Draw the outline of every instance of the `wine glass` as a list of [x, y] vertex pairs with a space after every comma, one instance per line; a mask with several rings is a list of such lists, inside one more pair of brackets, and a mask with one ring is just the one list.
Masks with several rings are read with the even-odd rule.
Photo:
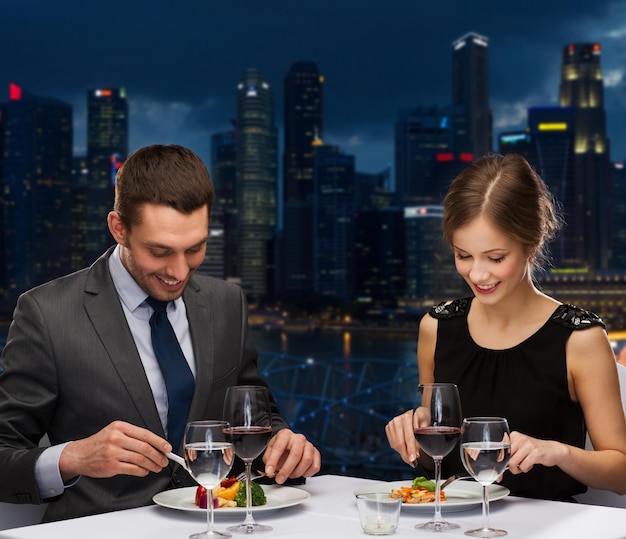
[[234, 447], [235, 454], [244, 461], [246, 474], [246, 518], [240, 525], [227, 528], [229, 531], [246, 534], [260, 532], [271, 531], [272, 527], [255, 522], [252, 516], [251, 481], [251, 468], [253, 460], [261, 454], [266, 448], [272, 433], [271, 409], [268, 389], [263, 386], [231, 386], [227, 390], [225, 398], [223, 418], [231, 424], [225, 430]]
[[420, 449], [433, 458], [435, 469], [435, 513], [432, 519], [426, 523], [415, 525], [416, 528], [434, 531], [441, 531], [461, 527], [457, 524], [451, 523], [443, 519], [441, 513], [440, 489], [441, 475], [441, 463], [444, 457], [451, 452], [460, 437], [462, 417], [460, 398], [456, 385], [448, 383], [419, 384], [418, 393], [420, 398], [418, 407], [415, 412], [416, 420], [414, 431]]
[[234, 459], [234, 448], [224, 431], [230, 425], [225, 421], [195, 421], [187, 424], [185, 432], [184, 445], [185, 461], [190, 475], [201, 485], [207, 489], [207, 531], [190, 535], [190, 539], [200, 539], [210, 537], [231, 537], [231, 534], [217, 531], [214, 527], [213, 498], [213, 490], [222, 480], [226, 478], [232, 467]]
[[505, 470], [510, 457], [510, 433], [507, 419], [498, 417], [475, 417], [464, 419], [462, 429], [460, 451], [464, 467], [473, 478], [483, 486], [483, 499], [482, 503], [483, 523], [481, 528], [465, 531], [465, 535], [486, 538], [508, 535], [505, 530], [491, 528], [489, 524], [489, 509], [488, 486], [496, 480]]

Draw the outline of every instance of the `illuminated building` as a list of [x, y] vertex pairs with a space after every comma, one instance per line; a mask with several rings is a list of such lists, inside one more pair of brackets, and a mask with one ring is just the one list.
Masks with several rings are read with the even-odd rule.
[[399, 205], [430, 204], [439, 204], [445, 195], [451, 181], [474, 157], [471, 153], [459, 151], [465, 123], [461, 107], [417, 107], [400, 111], [395, 124], [395, 136], [396, 190]]
[[87, 199], [88, 213], [84, 264], [91, 264], [113, 241], [106, 226], [107, 216], [113, 206], [114, 196], [114, 176], [119, 164], [126, 159], [128, 152], [128, 109], [125, 88], [97, 88], [87, 90], [87, 158], [88, 172]]
[[313, 220], [313, 153], [315, 148], [323, 143], [323, 79], [315, 63], [310, 61], [299, 61], [292, 64], [284, 82], [284, 123], [283, 186], [283, 209], [280, 275], [279, 283], [283, 294], [300, 293], [308, 293], [312, 290], [313, 276], [312, 224]]
[[5, 244], [4, 274], [7, 304], [13, 306], [19, 294], [34, 286], [69, 272], [70, 262], [72, 139], [73, 134], [71, 105], [58, 100], [31, 95], [16, 84], [10, 84], [9, 101], [4, 107], [3, 136], [4, 153], [2, 173], [3, 233]]
[[323, 78], [320, 74], [316, 64], [310, 61], [300, 61], [292, 64], [284, 83], [284, 111], [285, 131], [283, 163], [284, 187], [284, 198], [285, 202], [295, 201], [300, 202], [305, 200], [313, 191], [313, 157], [314, 141], [323, 140]]
[[71, 252], [71, 271], [77, 271], [85, 267], [86, 237], [88, 212], [87, 201], [87, 197], [89, 181], [87, 159], [84, 155], [80, 156], [74, 155], [73, 159], [72, 176], [72, 209]]
[[224, 213], [223, 207], [213, 205], [211, 213], [209, 228], [209, 238], [207, 242], [205, 256], [203, 262], [197, 269], [198, 273], [210, 276], [219, 279], [226, 279], [225, 268], [225, 236]]
[[596, 313], [606, 322], [608, 332], [623, 331], [626, 326], [626, 271], [612, 270], [595, 271], [584, 268], [554, 268], [545, 275], [539, 277], [539, 282], [542, 292], [557, 298], [562, 302], [580, 306]]
[[275, 261], [271, 259], [273, 251], [271, 243], [275, 241], [277, 224], [277, 132], [274, 121], [274, 106], [272, 90], [258, 69], [248, 69], [243, 73], [237, 88], [237, 118], [236, 122], [237, 138], [237, 201], [238, 273], [250, 299], [260, 300], [272, 293], [273, 279], [270, 272]]
[[457, 150], [471, 153], [478, 158], [490, 152], [492, 148], [492, 114], [489, 103], [489, 38], [471, 32], [466, 34], [452, 43], [453, 52], [452, 87], [452, 105], [464, 107], [464, 113], [466, 120], [466, 131], [463, 144]]
[[568, 222], [580, 235], [580, 261], [591, 268], [604, 269], [608, 268], [609, 247], [608, 212], [604, 211], [609, 201], [609, 145], [606, 136], [606, 118], [603, 100], [603, 83], [600, 63], [601, 51], [600, 45], [596, 43], [567, 44], [562, 51], [562, 64], [559, 97], [561, 107], [572, 107], [574, 111], [574, 145], [576, 177], [575, 181], [576, 189], [575, 195], [581, 202], [575, 213], [570, 213]]
[[611, 181], [611, 198], [610, 211], [611, 219], [610, 223], [611, 237], [611, 246], [610, 267], [622, 271], [626, 271], [626, 167], [624, 162], [613, 162], [610, 169]]
[[419, 206], [404, 207], [404, 212], [406, 243], [406, 298], [415, 307], [430, 306], [439, 302], [461, 295], [463, 290], [463, 281], [456, 271], [452, 251], [444, 242], [442, 229], [443, 207], [439, 205], [423, 205]]
[[506, 132], [500, 133], [498, 137], [498, 153], [503, 155], [509, 153], [516, 153], [528, 158], [528, 154], [530, 145], [530, 136], [527, 130], [526, 131]]
[[[215, 191], [215, 202], [211, 213], [210, 232], [210, 243], [214, 239], [219, 240], [222, 250], [221, 258], [223, 266], [219, 272], [211, 273], [228, 278], [236, 275], [236, 239], [237, 161], [236, 131], [228, 131], [211, 135], [211, 177]], [[216, 258], [218, 246], [208, 246]], [[218, 228], [222, 230], [221, 236], [217, 233]], [[213, 227], [217, 227], [215, 236], [213, 232]]]
[[348, 300], [354, 297], [354, 282], [355, 215], [354, 198], [355, 180], [355, 161], [353, 155], [344, 154], [337, 146], [329, 145], [317, 146], [314, 153], [314, 179], [313, 234], [313, 280], [314, 290], [317, 294], [326, 295]]
[[584, 210], [585, 201], [580, 197], [580, 187], [577, 183], [575, 155], [574, 151], [575, 129], [575, 109], [571, 107], [537, 107], [528, 109], [528, 130], [530, 138], [530, 144], [527, 157], [530, 163], [541, 176], [559, 203], [565, 224], [558, 236], [549, 247], [555, 266], [562, 267], [578, 267], [584, 264], [585, 254], [583, 249], [584, 231], [580, 228], [582, 223], [578, 217]]
[[359, 210], [355, 215], [356, 244], [355, 249], [355, 272], [356, 294], [360, 302], [370, 301], [377, 305], [395, 306], [397, 299], [404, 297], [406, 277], [404, 212], [401, 208], [393, 207]]

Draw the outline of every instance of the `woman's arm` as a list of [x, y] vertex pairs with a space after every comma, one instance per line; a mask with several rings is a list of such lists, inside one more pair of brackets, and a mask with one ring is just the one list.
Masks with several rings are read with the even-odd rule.
[[509, 469], [514, 473], [526, 472], [536, 464], [547, 466], [557, 466], [569, 475], [590, 487], [609, 490], [621, 494], [626, 494], [626, 421], [620, 394], [616, 362], [606, 334], [602, 328], [597, 327], [584, 330], [574, 331], [568, 341], [566, 348], [569, 386], [572, 400], [580, 402], [595, 451], [586, 450], [554, 441], [538, 440], [519, 433], [512, 433], [512, 453]]

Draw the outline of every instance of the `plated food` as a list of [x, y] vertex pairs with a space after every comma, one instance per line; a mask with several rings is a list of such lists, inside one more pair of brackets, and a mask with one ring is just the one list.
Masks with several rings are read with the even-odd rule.
[[[445, 488], [446, 502], [441, 504], [441, 512], [448, 513], [468, 510], [481, 505], [482, 501], [482, 485], [473, 480], [458, 480]], [[412, 487], [412, 479], [402, 481], [388, 482], [380, 481], [366, 485], [355, 490], [354, 494], [382, 492], [390, 493], [394, 490]], [[433, 501], [420, 503], [404, 503], [400, 506], [402, 511], [430, 513], [433, 509], [434, 499], [433, 494]], [[509, 495], [510, 491], [501, 485], [492, 484], [488, 488], [490, 502], [495, 502]]]
[[[263, 490], [267, 499], [267, 504], [253, 508], [255, 512], [268, 512], [288, 508], [305, 502], [311, 497], [308, 492], [299, 488], [274, 485], [264, 485]], [[161, 507], [195, 513], [206, 516], [206, 510], [198, 506], [195, 501], [197, 487], [193, 486], [167, 490], [159, 493], [153, 497], [153, 501]], [[246, 507], [231, 507], [223, 506], [214, 511], [216, 518], [229, 515], [245, 515]]]
[[[406, 504], [417, 504], [434, 502], [436, 494], [435, 491], [436, 487], [434, 482], [422, 476], [415, 478], [410, 486], [403, 486], [391, 490], [390, 497], [395, 498], [402, 498], [402, 502]], [[447, 498], [444, 491], [440, 491], [440, 501], [445, 502]]]
[[[213, 504], [214, 508], [229, 507], [246, 507], [246, 483], [238, 480], [232, 476], [222, 481], [218, 487], [214, 489], [213, 494], [214, 495]], [[250, 486], [251, 488], [252, 506], [258, 506], [265, 505], [267, 501], [264, 491], [261, 485], [251, 482]], [[195, 503], [200, 508], [206, 509], [208, 504], [207, 488], [199, 485], [196, 490]]]

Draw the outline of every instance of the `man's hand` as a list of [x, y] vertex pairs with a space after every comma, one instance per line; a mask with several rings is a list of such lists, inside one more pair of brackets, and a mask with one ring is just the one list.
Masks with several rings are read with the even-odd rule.
[[172, 450], [171, 444], [166, 440], [147, 430], [122, 421], [115, 421], [90, 437], [72, 442], [66, 446], [61, 454], [59, 465], [61, 476], [64, 482], [81, 475], [89, 477], [106, 478], [121, 474], [143, 477], [152, 472], [159, 472], [168, 465], [168, 458], [163, 454]]
[[270, 441], [263, 457], [266, 475], [274, 478], [278, 484], [284, 483], [288, 478], [311, 477], [321, 469], [321, 457], [319, 451], [301, 434], [297, 434], [286, 428], [280, 430]]

